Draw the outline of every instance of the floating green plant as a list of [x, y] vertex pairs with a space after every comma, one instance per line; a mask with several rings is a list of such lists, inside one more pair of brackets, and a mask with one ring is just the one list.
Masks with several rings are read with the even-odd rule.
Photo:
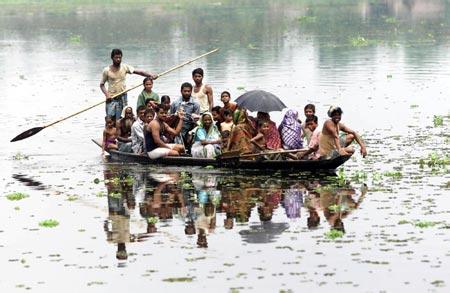
[[171, 278], [167, 278], [162, 280], [162, 281], [167, 282], [191, 282], [195, 279], [192, 277], [175, 277]]
[[298, 21], [301, 23], [315, 23], [317, 19], [317, 17], [315, 16], [301, 16], [297, 18], [297, 22]]
[[69, 38], [69, 42], [73, 44], [80, 44], [81, 42], [81, 35], [75, 34], [76, 35], [71, 35]]
[[52, 228], [58, 226], [59, 224], [59, 222], [55, 220], [51, 219], [49, 219], [39, 222], [39, 226], [48, 228]]
[[409, 221], [405, 220], [401, 220], [397, 223], [400, 225], [407, 224], [411, 223]]
[[438, 224], [438, 222], [426, 221], [419, 221], [414, 223], [414, 226], [420, 228], [426, 228], [433, 227]]
[[238, 85], [237, 90], [245, 90], [245, 87], [243, 86], [239, 86]]
[[365, 37], [357, 36], [359, 37], [350, 38], [350, 42], [351, 46], [356, 47], [364, 47], [369, 45], [369, 41], [364, 38]]
[[385, 19], [385, 23], [391, 24], [395, 24], [397, 23], [397, 19], [393, 17], [386, 17]]
[[152, 224], [156, 224], [158, 222], [158, 218], [156, 217], [147, 217], [147, 223]]
[[30, 196], [24, 193], [19, 192], [15, 192], [7, 195], [6, 196], [6, 197], [8, 200], [15, 201], [21, 200]]
[[325, 233], [325, 237], [328, 239], [334, 240], [338, 238], [342, 238], [344, 236], [344, 232], [335, 229], [331, 229], [329, 232]]
[[214, 166], [212, 165], [208, 165], [204, 168], [207, 169], [214, 169]]
[[122, 196], [123, 195], [119, 192], [112, 192], [108, 194], [109, 197], [116, 198], [121, 198]]
[[67, 196], [66, 200], [69, 201], [75, 201], [79, 198], [78, 197], [77, 195], [71, 195]]
[[391, 177], [395, 179], [396, 179], [402, 178], [402, 173], [399, 171], [386, 171], [388, 172], [384, 172], [383, 175], [387, 177]]
[[342, 211], [346, 210], [345, 209], [345, 207], [340, 205], [334, 204], [335, 205], [330, 205], [328, 208], [329, 211], [335, 213]]
[[29, 157], [28, 156], [21, 153], [22, 152], [18, 152], [12, 157], [14, 161], [15, 160], [20, 160], [29, 159]]
[[99, 184], [100, 183], [100, 179], [99, 178], [95, 178], [93, 182], [96, 184]]
[[443, 116], [435, 115], [433, 117], [433, 121], [434, 127], [444, 126], [443, 125]]

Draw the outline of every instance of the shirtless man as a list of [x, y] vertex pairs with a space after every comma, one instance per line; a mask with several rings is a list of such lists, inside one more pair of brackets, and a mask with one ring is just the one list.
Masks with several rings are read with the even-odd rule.
[[[119, 49], [113, 49], [111, 53], [112, 64], [104, 68], [100, 84], [100, 88], [104, 94], [106, 99], [106, 114], [115, 118], [116, 121], [120, 119], [123, 107], [127, 105], [127, 95], [125, 92], [122, 96], [113, 97], [126, 89], [125, 80], [127, 74], [136, 74], [153, 79], [156, 79], [158, 76], [142, 70], [136, 69], [129, 65], [121, 63], [122, 59], [122, 51]], [[104, 83], [108, 83], [108, 88], [107, 90]]]
[[145, 139], [145, 147], [148, 155], [151, 159], [155, 159], [168, 156], [178, 156], [184, 152], [184, 147], [180, 144], [169, 144], [164, 142], [162, 138], [165, 135], [169, 134], [173, 136], [177, 136], [180, 133], [183, 126], [184, 116], [184, 112], [180, 111], [177, 113], [179, 120], [176, 129], [172, 128], [165, 122], [168, 116], [166, 109], [161, 107], [158, 104], [155, 108], [156, 118], [152, 121], [146, 126]]
[[[323, 126], [319, 141], [319, 150], [321, 159], [331, 159], [336, 157], [339, 155], [349, 155], [353, 154], [355, 150], [350, 144], [355, 140], [360, 146], [360, 152], [364, 158], [367, 154], [366, 146], [360, 137], [356, 132], [342, 124], [340, 122], [343, 111], [340, 107], [333, 106], [328, 110], [328, 115], [331, 119], [326, 120]], [[340, 131], [346, 132], [346, 136], [339, 137]]]
[[196, 101], [200, 104], [200, 113], [203, 113], [209, 111], [210, 113], [214, 105], [213, 104], [213, 91], [211, 86], [206, 84], [202, 83], [204, 75], [204, 72], [202, 68], [198, 68], [192, 71], [192, 77], [195, 84], [192, 93], [192, 95]]

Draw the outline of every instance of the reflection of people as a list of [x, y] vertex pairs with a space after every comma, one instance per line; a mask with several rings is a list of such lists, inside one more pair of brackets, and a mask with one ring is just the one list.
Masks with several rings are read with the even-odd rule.
[[110, 166], [109, 169], [104, 169], [105, 184], [108, 195], [108, 217], [105, 223], [104, 228], [106, 233], [106, 237], [108, 242], [117, 244], [116, 258], [119, 260], [126, 260], [128, 256], [126, 248], [126, 243], [141, 239], [145, 237], [143, 234], [132, 235], [130, 232], [130, 215], [129, 210], [135, 208], [135, 198], [132, 192], [132, 185], [131, 180], [127, 174], [122, 173]]

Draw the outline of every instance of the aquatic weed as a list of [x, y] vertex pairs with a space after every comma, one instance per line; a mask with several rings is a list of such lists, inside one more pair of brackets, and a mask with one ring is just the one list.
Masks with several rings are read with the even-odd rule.
[[402, 173], [399, 171], [386, 171], [388, 172], [384, 172], [383, 175], [387, 177], [392, 177], [390, 178], [398, 179], [402, 178]]
[[335, 229], [331, 229], [331, 230], [326, 233], [325, 232], [325, 237], [328, 239], [334, 240], [338, 238], [342, 238], [344, 236], [344, 232]]
[[162, 280], [162, 281], [167, 282], [191, 282], [195, 279], [192, 277], [174, 277], [170, 278], [167, 278]]
[[386, 17], [385, 19], [385, 23], [391, 24], [395, 24], [397, 23], [397, 19], [393, 17]]
[[24, 193], [19, 192], [15, 192], [7, 195], [6, 194], [6, 198], [11, 201], [16, 201], [21, 200], [30, 196]]
[[72, 34], [69, 38], [69, 42], [73, 44], [80, 44], [81, 42], [81, 35], [75, 34], [73, 36]]
[[20, 152], [18, 152], [12, 157], [14, 161], [15, 160], [24, 160], [24, 159], [28, 160], [29, 158], [29, 156], [25, 155]]
[[434, 127], [444, 126], [443, 125], [443, 116], [435, 115], [433, 117], [433, 121]]
[[59, 222], [55, 220], [51, 219], [49, 219], [39, 222], [39, 226], [48, 228], [52, 228], [58, 226], [59, 224]]
[[301, 16], [297, 18], [297, 22], [298, 21], [301, 23], [315, 23], [317, 18], [316, 16], [310, 16], [304, 15], [306, 16]]
[[74, 201], [78, 200], [78, 196], [76, 195], [71, 195], [67, 196], [66, 200], [69, 201]]
[[99, 178], [95, 178], [93, 182], [96, 184], [99, 184], [100, 183], [100, 179]]
[[116, 198], [121, 198], [122, 196], [123, 195], [119, 192], [112, 192], [108, 194], [109, 197]]
[[424, 221], [419, 221], [414, 223], [414, 226], [420, 228], [426, 228], [433, 227], [439, 223], [440, 222]]
[[147, 217], [147, 223], [152, 224], [156, 224], [158, 222], [158, 218], [156, 217]]

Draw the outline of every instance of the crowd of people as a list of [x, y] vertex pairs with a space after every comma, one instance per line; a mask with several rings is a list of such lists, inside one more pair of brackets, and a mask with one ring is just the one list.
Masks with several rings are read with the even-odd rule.
[[[278, 128], [268, 113], [258, 112], [255, 118], [250, 116], [245, 108], [241, 108], [231, 100], [231, 94], [224, 90], [219, 97], [223, 105], [214, 105], [212, 86], [203, 83], [204, 71], [200, 67], [192, 71], [193, 84], [186, 82], [182, 84], [180, 90], [181, 96], [173, 101], [166, 95], [160, 96], [153, 91], [153, 83], [158, 76], [122, 63], [122, 52], [119, 48], [111, 51], [112, 64], [104, 69], [100, 86], [106, 98], [106, 114], [102, 145], [103, 151], [116, 150], [148, 156], [153, 159], [169, 156], [191, 156], [197, 158], [214, 158], [223, 153], [234, 151], [243, 154], [267, 152], [274, 153], [289, 150], [288, 156], [277, 157], [290, 160], [301, 159], [331, 159], [340, 155], [348, 155], [354, 153], [354, 147], [350, 145], [355, 140], [360, 146], [360, 150], [363, 157], [367, 155], [365, 144], [357, 133], [340, 122], [343, 111], [340, 107], [332, 106], [328, 111], [328, 118], [320, 128], [316, 113], [315, 105], [307, 104], [304, 108], [305, 121], [301, 121], [298, 111], [289, 108]], [[135, 117], [132, 107], [128, 106], [127, 94], [122, 92], [126, 90], [125, 81], [126, 74], [137, 74], [146, 77], [143, 81], [144, 88], [138, 97]]]

